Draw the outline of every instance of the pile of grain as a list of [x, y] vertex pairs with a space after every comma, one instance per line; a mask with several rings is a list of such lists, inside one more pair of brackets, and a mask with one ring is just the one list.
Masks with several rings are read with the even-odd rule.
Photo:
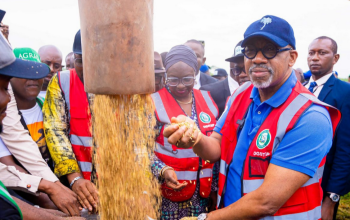
[[159, 205], [161, 201], [161, 197], [157, 181], [153, 178], [150, 169], [149, 155], [153, 149], [154, 143], [154, 125], [155, 121], [153, 116], [154, 112], [153, 104], [149, 95], [114, 96], [110, 95], [96, 95], [93, 104], [93, 135], [95, 144], [97, 147], [96, 155], [94, 159], [97, 166], [98, 179], [97, 186], [99, 191], [101, 220], [123, 220], [127, 219], [142, 220], [149, 216], [155, 219], [159, 217]]

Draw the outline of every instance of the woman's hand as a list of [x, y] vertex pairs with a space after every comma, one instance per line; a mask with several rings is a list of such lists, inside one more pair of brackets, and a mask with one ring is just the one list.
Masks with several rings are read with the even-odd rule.
[[175, 171], [171, 169], [167, 169], [169, 170], [164, 171], [163, 177], [164, 177], [166, 185], [170, 188], [176, 191], [180, 191], [181, 190], [186, 186], [187, 186], [187, 182], [179, 183], [179, 182], [176, 175]]
[[[183, 115], [179, 115], [179, 116], [175, 118], [175, 117], [171, 118], [171, 122], [172, 124], [164, 129], [163, 135], [168, 138], [168, 142], [178, 147], [179, 148], [190, 148], [194, 146], [199, 141], [201, 137], [201, 133], [194, 121], [187, 117]], [[184, 125], [180, 127], [179, 124], [181, 123], [185, 123], [189, 126]]]

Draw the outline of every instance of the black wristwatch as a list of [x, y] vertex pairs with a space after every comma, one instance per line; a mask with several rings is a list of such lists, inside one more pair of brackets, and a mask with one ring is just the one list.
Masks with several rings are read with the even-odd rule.
[[340, 198], [340, 196], [338, 194], [334, 193], [327, 193], [327, 194], [332, 201], [335, 202], [339, 202]]

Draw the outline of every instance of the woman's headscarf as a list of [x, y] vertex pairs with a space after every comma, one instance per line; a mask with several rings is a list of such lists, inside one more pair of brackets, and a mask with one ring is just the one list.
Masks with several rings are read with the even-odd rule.
[[170, 67], [179, 62], [183, 62], [185, 63], [194, 69], [195, 73], [199, 70], [198, 69], [197, 57], [193, 50], [189, 47], [185, 45], [178, 45], [171, 48], [171, 49], [166, 56], [165, 61], [165, 65], [166, 73]]

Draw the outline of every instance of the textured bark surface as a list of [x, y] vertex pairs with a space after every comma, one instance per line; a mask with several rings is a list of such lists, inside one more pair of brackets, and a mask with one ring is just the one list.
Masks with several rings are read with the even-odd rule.
[[155, 92], [153, 41], [153, 0], [97, 0], [79, 0], [79, 4], [81, 28], [83, 55], [84, 75], [85, 91], [96, 94], [145, 94]]

